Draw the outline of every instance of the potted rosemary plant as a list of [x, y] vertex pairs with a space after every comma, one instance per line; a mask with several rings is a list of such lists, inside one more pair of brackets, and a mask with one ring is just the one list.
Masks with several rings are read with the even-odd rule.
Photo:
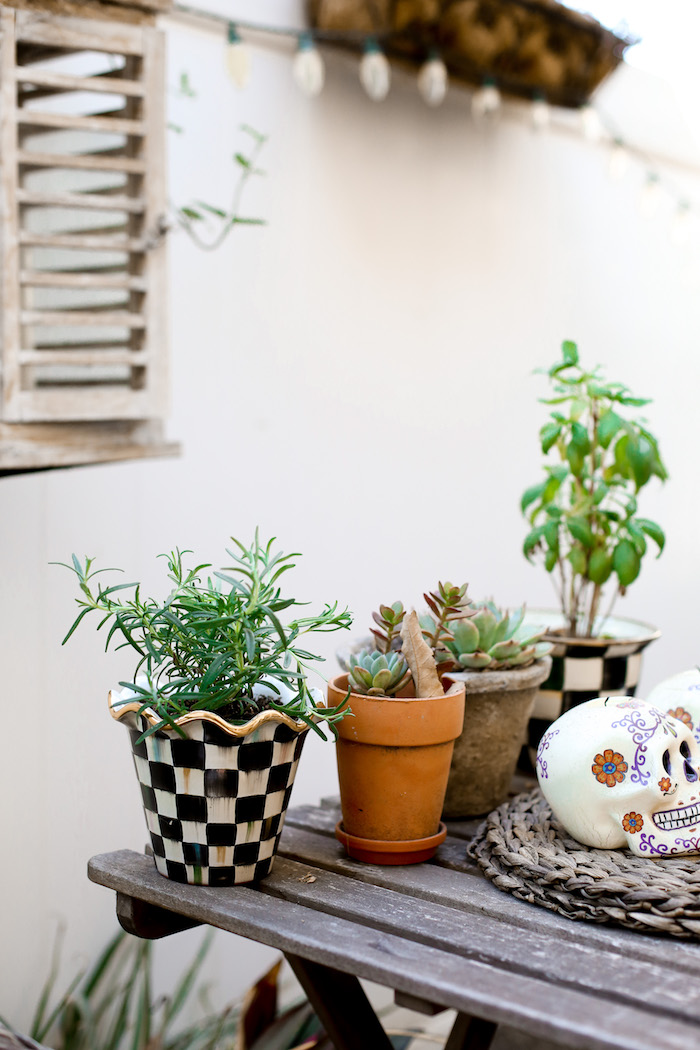
[[577, 345], [567, 340], [562, 345], [562, 357], [546, 372], [552, 388], [551, 396], [542, 400], [551, 408], [549, 420], [538, 433], [544, 457], [543, 478], [525, 491], [520, 506], [530, 525], [523, 549], [527, 559], [540, 561], [552, 577], [559, 601], [559, 611], [535, 610], [528, 615], [548, 625], [546, 639], [554, 644], [552, 673], [541, 689], [531, 725], [529, 745], [535, 749], [546, 727], [569, 707], [604, 693], [633, 694], [639, 679], [642, 649], [660, 634], [654, 627], [610, 616], [615, 603], [638, 577], [651, 540], [660, 556], [666, 539], [660, 526], [637, 511], [640, 493], [655, 478], [663, 482], [668, 478], [656, 439], [634, 410], [649, 404], [649, 400], [632, 395], [626, 386], [605, 380], [600, 369], [586, 370], [580, 363]]
[[170, 589], [164, 601], [143, 597], [139, 583], [100, 584], [91, 558], [68, 565], [78, 579], [80, 612], [64, 640], [64, 645], [84, 618], [94, 612], [99, 618], [98, 630], [109, 624], [106, 646], [114, 639], [134, 651], [136, 661], [133, 678], [109, 696], [112, 717], [127, 726], [158, 872], [176, 881], [214, 885], [250, 882], [265, 877], [271, 870], [304, 740], [309, 728], [324, 737], [323, 724], [334, 734], [344, 711], [323, 706], [323, 696], [307, 684], [307, 668], [319, 658], [302, 647], [303, 636], [350, 626], [350, 614], [333, 603], [318, 614], [284, 620], [299, 602], [282, 596], [279, 581], [298, 555], [273, 551], [274, 540], [261, 545], [257, 531], [250, 547], [235, 539], [231, 567], [212, 572], [209, 563], [186, 568], [185, 553], [177, 550], [165, 556]]
[[[374, 613], [373, 638], [367, 647], [349, 653], [345, 673], [328, 683], [328, 703], [336, 709], [346, 700], [352, 715], [338, 725], [337, 755], [342, 815], [335, 833], [353, 858], [381, 864], [413, 864], [431, 858], [447, 831], [440, 821], [455, 740], [463, 729], [465, 695], [463, 683], [441, 682], [432, 645], [425, 639], [415, 610], [407, 615], [399, 601]], [[438, 588], [435, 599], [440, 624], [467, 614], [466, 584], [460, 588], [448, 583]]]

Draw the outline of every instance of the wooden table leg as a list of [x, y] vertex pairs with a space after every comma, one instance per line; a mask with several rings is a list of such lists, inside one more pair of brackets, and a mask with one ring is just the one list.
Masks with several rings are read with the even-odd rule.
[[392, 1050], [392, 1046], [363, 990], [357, 977], [301, 958], [291, 954], [286, 954], [287, 959], [336, 1050]]
[[116, 900], [116, 910], [119, 923], [126, 932], [145, 939], [157, 939], [201, 925], [201, 923], [117, 891]]
[[453, 1026], [451, 1033], [445, 1046], [445, 1050], [488, 1050], [496, 1034], [498, 1025], [489, 1021], [462, 1013], [458, 1013]]

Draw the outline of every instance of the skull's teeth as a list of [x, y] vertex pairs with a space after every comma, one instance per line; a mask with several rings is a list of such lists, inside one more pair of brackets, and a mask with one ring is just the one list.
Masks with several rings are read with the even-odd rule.
[[654, 822], [659, 829], [663, 831], [669, 831], [690, 826], [698, 822], [700, 818], [700, 804], [659, 812], [653, 815]]

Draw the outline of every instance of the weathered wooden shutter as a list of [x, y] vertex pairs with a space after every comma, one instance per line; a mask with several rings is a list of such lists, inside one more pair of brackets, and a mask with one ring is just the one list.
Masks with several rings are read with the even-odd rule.
[[162, 34], [151, 26], [131, 25], [0, 8], [0, 144], [1, 378], [0, 421], [8, 423], [157, 420], [165, 415], [166, 362], [164, 313], [166, 308], [164, 246], [157, 233], [166, 209], [164, 182], [164, 51]]

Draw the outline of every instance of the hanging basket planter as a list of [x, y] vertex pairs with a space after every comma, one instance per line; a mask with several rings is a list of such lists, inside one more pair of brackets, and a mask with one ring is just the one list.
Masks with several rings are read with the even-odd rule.
[[139, 703], [115, 705], [120, 696], [110, 693], [110, 713], [127, 727], [157, 871], [176, 882], [219, 886], [254, 882], [267, 876], [272, 868], [308, 726], [278, 711], [264, 711], [242, 725], [232, 725], [214, 713], [204, 712], [191, 713], [175, 720], [185, 737], [168, 727], [140, 740], [143, 733], [161, 721], [151, 710], [142, 711]]
[[360, 48], [368, 33], [379, 37], [386, 55], [420, 67], [431, 52], [438, 50], [452, 79], [470, 85], [481, 86], [486, 78], [494, 78], [503, 94], [530, 99], [543, 94], [549, 103], [574, 109], [586, 103], [597, 86], [617, 67], [633, 40], [606, 29], [594, 19], [549, 0], [395, 0], [310, 0], [309, 11], [312, 27], [331, 33], [357, 34], [357, 42], [346, 38], [340, 46]]

